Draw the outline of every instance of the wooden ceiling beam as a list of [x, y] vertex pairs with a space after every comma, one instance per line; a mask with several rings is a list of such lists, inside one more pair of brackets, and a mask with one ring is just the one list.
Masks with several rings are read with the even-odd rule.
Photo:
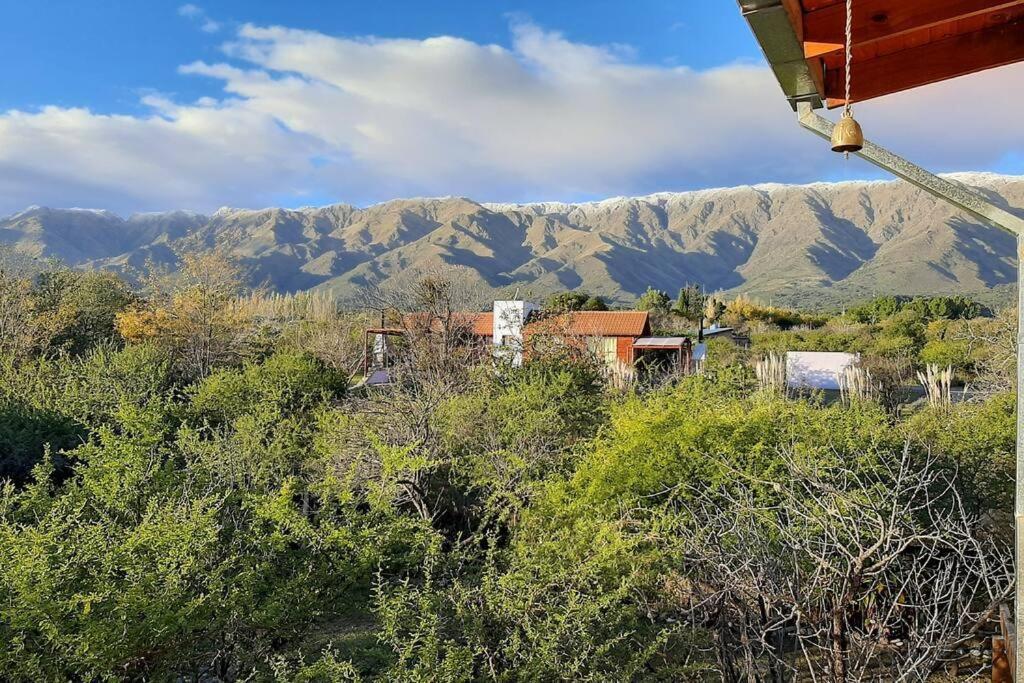
[[[1024, 60], [1024, 19], [965, 34], [959, 35], [853, 64], [851, 100], [857, 102], [972, 73]], [[829, 69], [825, 75], [825, 94], [829, 108], [844, 105], [844, 69]]]
[[[979, 15], [996, 13], [1016, 8], [1024, 8], [1024, 0], [858, 0], [854, 6], [853, 29], [854, 45], [861, 45]], [[805, 46], [805, 56], [809, 58], [820, 56], [843, 49], [845, 33], [845, 2], [805, 13], [803, 17], [802, 36]]]

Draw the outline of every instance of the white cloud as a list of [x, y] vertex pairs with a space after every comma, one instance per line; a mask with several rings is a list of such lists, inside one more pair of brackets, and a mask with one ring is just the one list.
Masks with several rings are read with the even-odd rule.
[[[207, 210], [223, 204], [261, 206], [308, 197], [365, 203], [399, 196], [459, 194], [489, 201], [613, 195], [765, 181], [811, 181], [828, 175], [867, 173], [871, 170], [828, 153], [825, 143], [799, 129], [771, 74], [762, 65], [734, 64], [706, 70], [637, 64], [628, 48], [580, 44], [526, 22], [512, 25], [512, 49], [443, 36], [424, 40], [348, 39], [279, 27], [243, 26], [225, 48], [226, 62], [193, 62], [179, 69], [183, 75], [215, 79], [224, 89], [223, 97], [184, 104], [152, 94], [142, 100], [152, 111], [146, 116], [106, 116], [79, 109], [46, 108], [40, 111], [0, 113], [0, 213], [32, 204], [105, 206], [119, 211], [179, 207]], [[1024, 64], [933, 86], [858, 107], [858, 117], [871, 137], [939, 170], [989, 169], [1008, 153], [1024, 153], [1024, 133], [1015, 120], [1024, 105]], [[978, 110], [964, 103], [986, 101], [998, 90], [1009, 100]], [[201, 8], [185, 4], [182, 15], [204, 17]]]
[[201, 30], [208, 33], [215, 33], [219, 31], [221, 27], [220, 23], [210, 18], [204, 9], [194, 4], [189, 3], [182, 5], [178, 8], [178, 14], [193, 21], [198, 23]]

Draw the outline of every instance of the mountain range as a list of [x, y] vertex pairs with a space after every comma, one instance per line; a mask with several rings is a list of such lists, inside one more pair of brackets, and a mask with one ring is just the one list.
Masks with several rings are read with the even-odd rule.
[[[707, 289], [749, 293], [759, 299], [794, 304], [837, 305], [879, 294], [963, 293], [1005, 299], [1016, 279], [1015, 239], [900, 181], [852, 181], [803, 185], [761, 185], [672, 193], [580, 203], [487, 204], [457, 197], [395, 200], [363, 208], [342, 204], [315, 208], [221, 209], [209, 215], [186, 211], [138, 214], [125, 218], [104, 210], [33, 207], [0, 219], [0, 242], [32, 257], [57, 258], [75, 267], [140, 268], [149, 260], [172, 265], [182, 244], [221, 245], [246, 264], [253, 280], [278, 291], [327, 290], [344, 300], [368, 285], [396, 286], [419, 273], [457, 266], [469, 285], [497, 294], [515, 291], [538, 297], [553, 291], [578, 288], [625, 305], [651, 286], [673, 293], [687, 283], [702, 283]], [[1009, 210], [1024, 216], [1024, 177], [977, 173], [948, 176], [977, 189]]]

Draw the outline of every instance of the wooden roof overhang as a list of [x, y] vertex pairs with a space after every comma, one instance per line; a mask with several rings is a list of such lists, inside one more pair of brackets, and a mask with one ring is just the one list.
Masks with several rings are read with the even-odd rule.
[[[858, 102], [1024, 60], [1024, 0], [854, 0], [852, 16], [852, 71], [851, 103]], [[809, 102], [813, 108], [845, 105], [845, 0], [739, 0], [739, 4], [783, 91], [795, 110], [799, 102]]]

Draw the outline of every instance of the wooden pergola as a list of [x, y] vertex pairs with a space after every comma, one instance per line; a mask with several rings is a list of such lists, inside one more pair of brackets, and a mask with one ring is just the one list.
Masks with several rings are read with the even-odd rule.
[[[1024, 61], [1024, 0], [851, 0], [850, 103], [860, 102], [1006, 65]], [[836, 125], [814, 110], [845, 106], [847, 0], [738, 0], [739, 5], [800, 125], [827, 140]], [[867, 139], [857, 155], [985, 222], [1018, 235], [1017, 450], [1015, 515], [1016, 537], [1016, 600], [1013, 623], [1024, 626], [1024, 411], [1019, 403], [1024, 393], [1024, 279], [1020, 265], [1024, 259], [1024, 219], [996, 205], [974, 189], [937, 176]], [[1012, 649], [1011, 665], [1016, 673], [1024, 670], [1024, 639], [1019, 639], [1011, 628], [1007, 636]], [[986, 106], [999, 106], [999, 93], [995, 91]], [[823, 143], [822, 154], [831, 153]]]
[[[854, 0], [852, 15], [852, 78], [851, 102], [858, 102], [1024, 60], [1024, 0]], [[761, 46], [787, 98], [792, 102], [808, 101], [816, 108], [823, 104], [831, 108], [845, 105], [845, 0], [740, 0], [739, 4]]]

